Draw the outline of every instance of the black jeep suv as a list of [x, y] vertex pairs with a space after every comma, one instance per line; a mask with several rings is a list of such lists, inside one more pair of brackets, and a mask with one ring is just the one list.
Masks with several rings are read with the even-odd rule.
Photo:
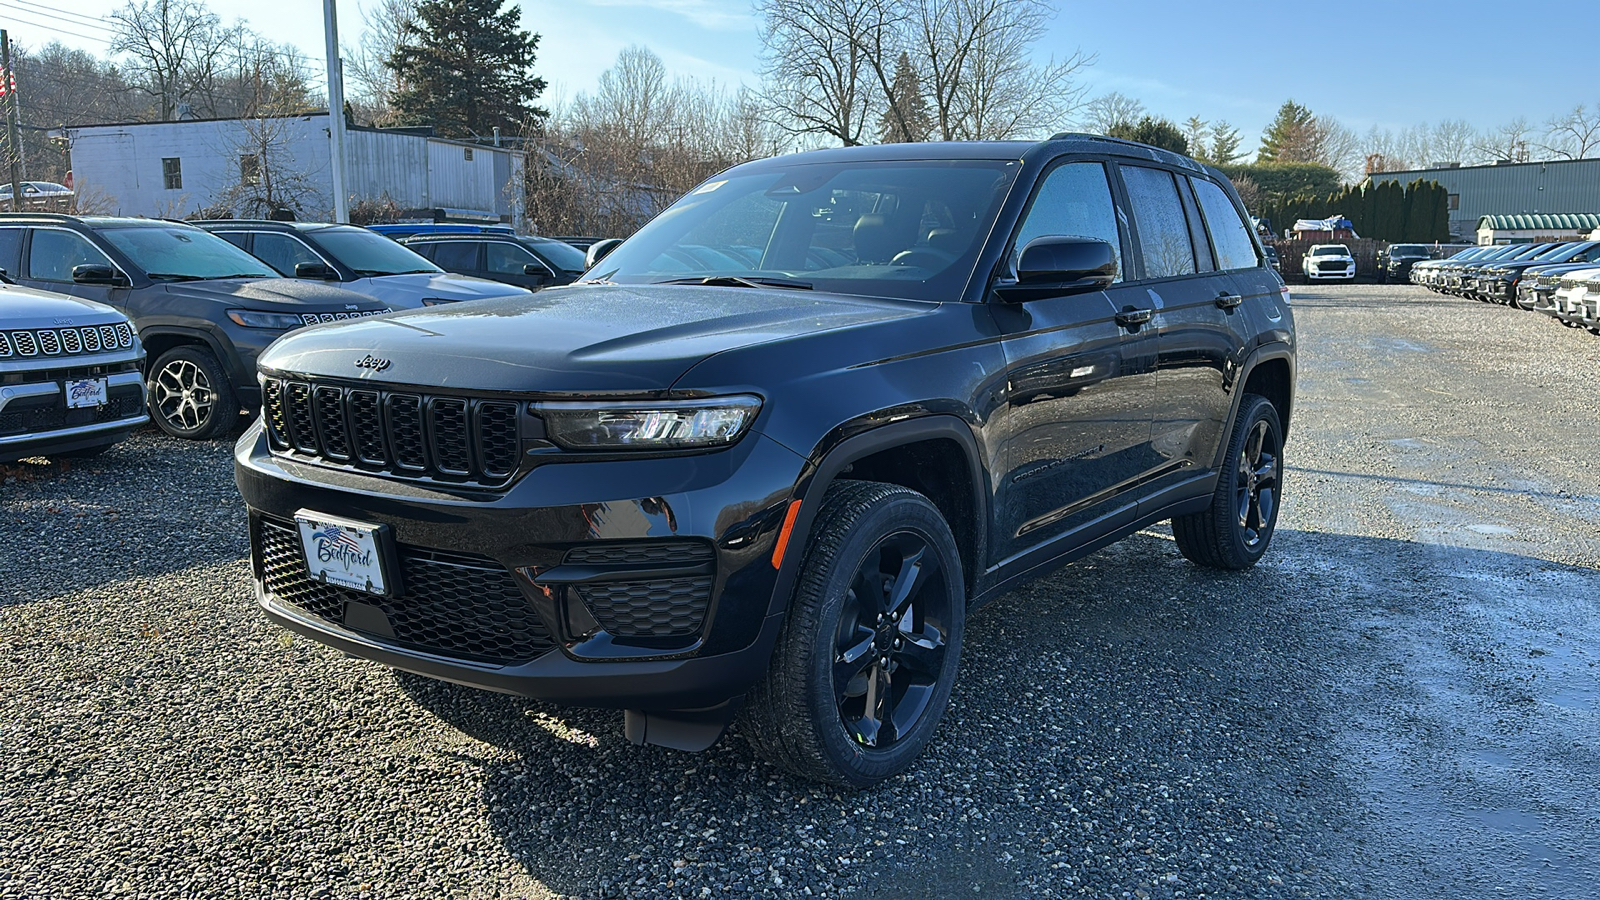
[[259, 400], [254, 368], [257, 354], [282, 333], [308, 324], [375, 315], [389, 308], [365, 296], [333, 287], [278, 277], [267, 265], [218, 237], [183, 222], [135, 218], [33, 214], [0, 214], [0, 268], [24, 286], [68, 294], [110, 305], [130, 316], [147, 353], [148, 405], [152, 420], [166, 433], [185, 439], [216, 439], [239, 427], [240, 411], [254, 411]]
[[1131, 142], [1063, 134], [1042, 143], [926, 143], [819, 151], [744, 164], [706, 181], [603, 259], [580, 283], [517, 299], [409, 312], [286, 336], [260, 358], [265, 415], [236, 445], [236, 478], [248, 506], [258, 598], [272, 620], [334, 647], [428, 676], [570, 704], [622, 708], [630, 739], [687, 749], [708, 747], [737, 713], [758, 750], [798, 774], [863, 787], [906, 767], [931, 737], [952, 690], [968, 610], [1151, 523], [1171, 518], [1179, 552], [1201, 565], [1237, 569], [1257, 562], [1274, 534], [1294, 390], [1295, 337], [1287, 290], [1266, 263], [1228, 178], [1187, 158]]

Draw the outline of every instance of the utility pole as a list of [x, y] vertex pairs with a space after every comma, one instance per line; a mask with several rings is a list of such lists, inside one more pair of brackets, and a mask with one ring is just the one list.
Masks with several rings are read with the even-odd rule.
[[342, 223], [348, 222], [348, 200], [345, 190], [345, 124], [342, 84], [342, 63], [337, 33], [336, 0], [324, 0], [328, 101], [330, 122], [331, 164], [332, 188], [334, 196], [334, 221]]
[[12, 197], [12, 211], [23, 212], [21, 180], [21, 149], [18, 130], [16, 86], [11, 64], [11, 56], [8, 31], [0, 28], [0, 63], [3, 67], [6, 91], [7, 141], [9, 152], [9, 178], [13, 188]]

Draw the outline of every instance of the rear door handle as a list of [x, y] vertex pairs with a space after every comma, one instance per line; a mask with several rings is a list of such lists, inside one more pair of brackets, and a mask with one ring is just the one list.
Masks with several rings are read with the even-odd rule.
[[1243, 299], [1241, 294], [1225, 292], [1221, 292], [1215, 300], [1217, 307], [1224, 309], [1231, 309], [1240, 305]]
[[1137, 331], [1139, 327], [1151, 321], [1153, 317], [1154, 310], [1149, 308], [1142, 308], [1128, 307], [1115, 314], [1115, 322], [1129, 331]]

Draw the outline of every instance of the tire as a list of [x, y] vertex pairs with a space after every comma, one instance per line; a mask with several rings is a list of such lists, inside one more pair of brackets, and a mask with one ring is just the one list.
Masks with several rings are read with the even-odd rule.
[[1224, 465], [1209, 509], [1171, 520], [1176, 545], [1184, 557], [1199, 565], [1218, 569], [1243, 570], [1257, 563], [1270, 544], [1281, 503], [1283, 475], [1283, 431], [1276, 408], [1266, 398], [1248, 393], [1244, 398], [1231, 435]]
[[948, 525], [927, 497], [897, 485], [843, 480], [829, 487], [815, 520], [819, 524], [805, 550], [794, 597], [764, 680], [747, 695], [740, 726], [755, 749], [775, 764], [802, 777], [863, 790], [908, 767], [929, 743], [946, 706], [958, 670], [966, 601], [960, 557]]
[[149, 369], [148, 409], [152, 420], [165, 434], [188, 440], [208, 440], [225, 436], [237, 422], [240, 408], [236, 395], [224, 370], [213, 354], [204, 347], [186, 345], [174, 348], [161, 355]]

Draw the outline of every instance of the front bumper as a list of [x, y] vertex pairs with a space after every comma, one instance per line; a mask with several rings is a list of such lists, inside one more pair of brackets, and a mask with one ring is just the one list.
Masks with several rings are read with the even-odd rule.
[[[771, 556], [788, 500], [805, 460], [754, 432], [728, 450], [698, 455], [538, 465], [503, 490], [460, 489], [338, 470], [271, 454], [259, 421], [235, 446], [236, 480], [249, 508], [258, 600], [271, 621], [337, 649], [430, 677], [572, 705], [653, 710], [703, 709], [739, 696], [763, 675], [784, 616]], [[383, 599], [307, 580], [303, 557], [291, 552], [294, 515], [301, 510], [389, 527], [399, 580], [398, 596]]]
[[1353, 280], [1355, 276], [1355, 271], [1353, 266], [1345, 269], [1329, 271], [1315, 270], [1306, 273], [1306, 277], [1311, 281], [1332, 280]]
[[[144, 383], [135, 361], [121, 361], [115, 367], [124, 371], [106, 372], [106, 367], [63, 367], [15, 376], [0, 386], [0, 461], [13, 461], [31, 456], [52, 455], [116, 442], [147, 421]], [[101, 377], [107, 381], [107, 403], [96, 408], [68, 408], [65, 384], [73, 379]]]

